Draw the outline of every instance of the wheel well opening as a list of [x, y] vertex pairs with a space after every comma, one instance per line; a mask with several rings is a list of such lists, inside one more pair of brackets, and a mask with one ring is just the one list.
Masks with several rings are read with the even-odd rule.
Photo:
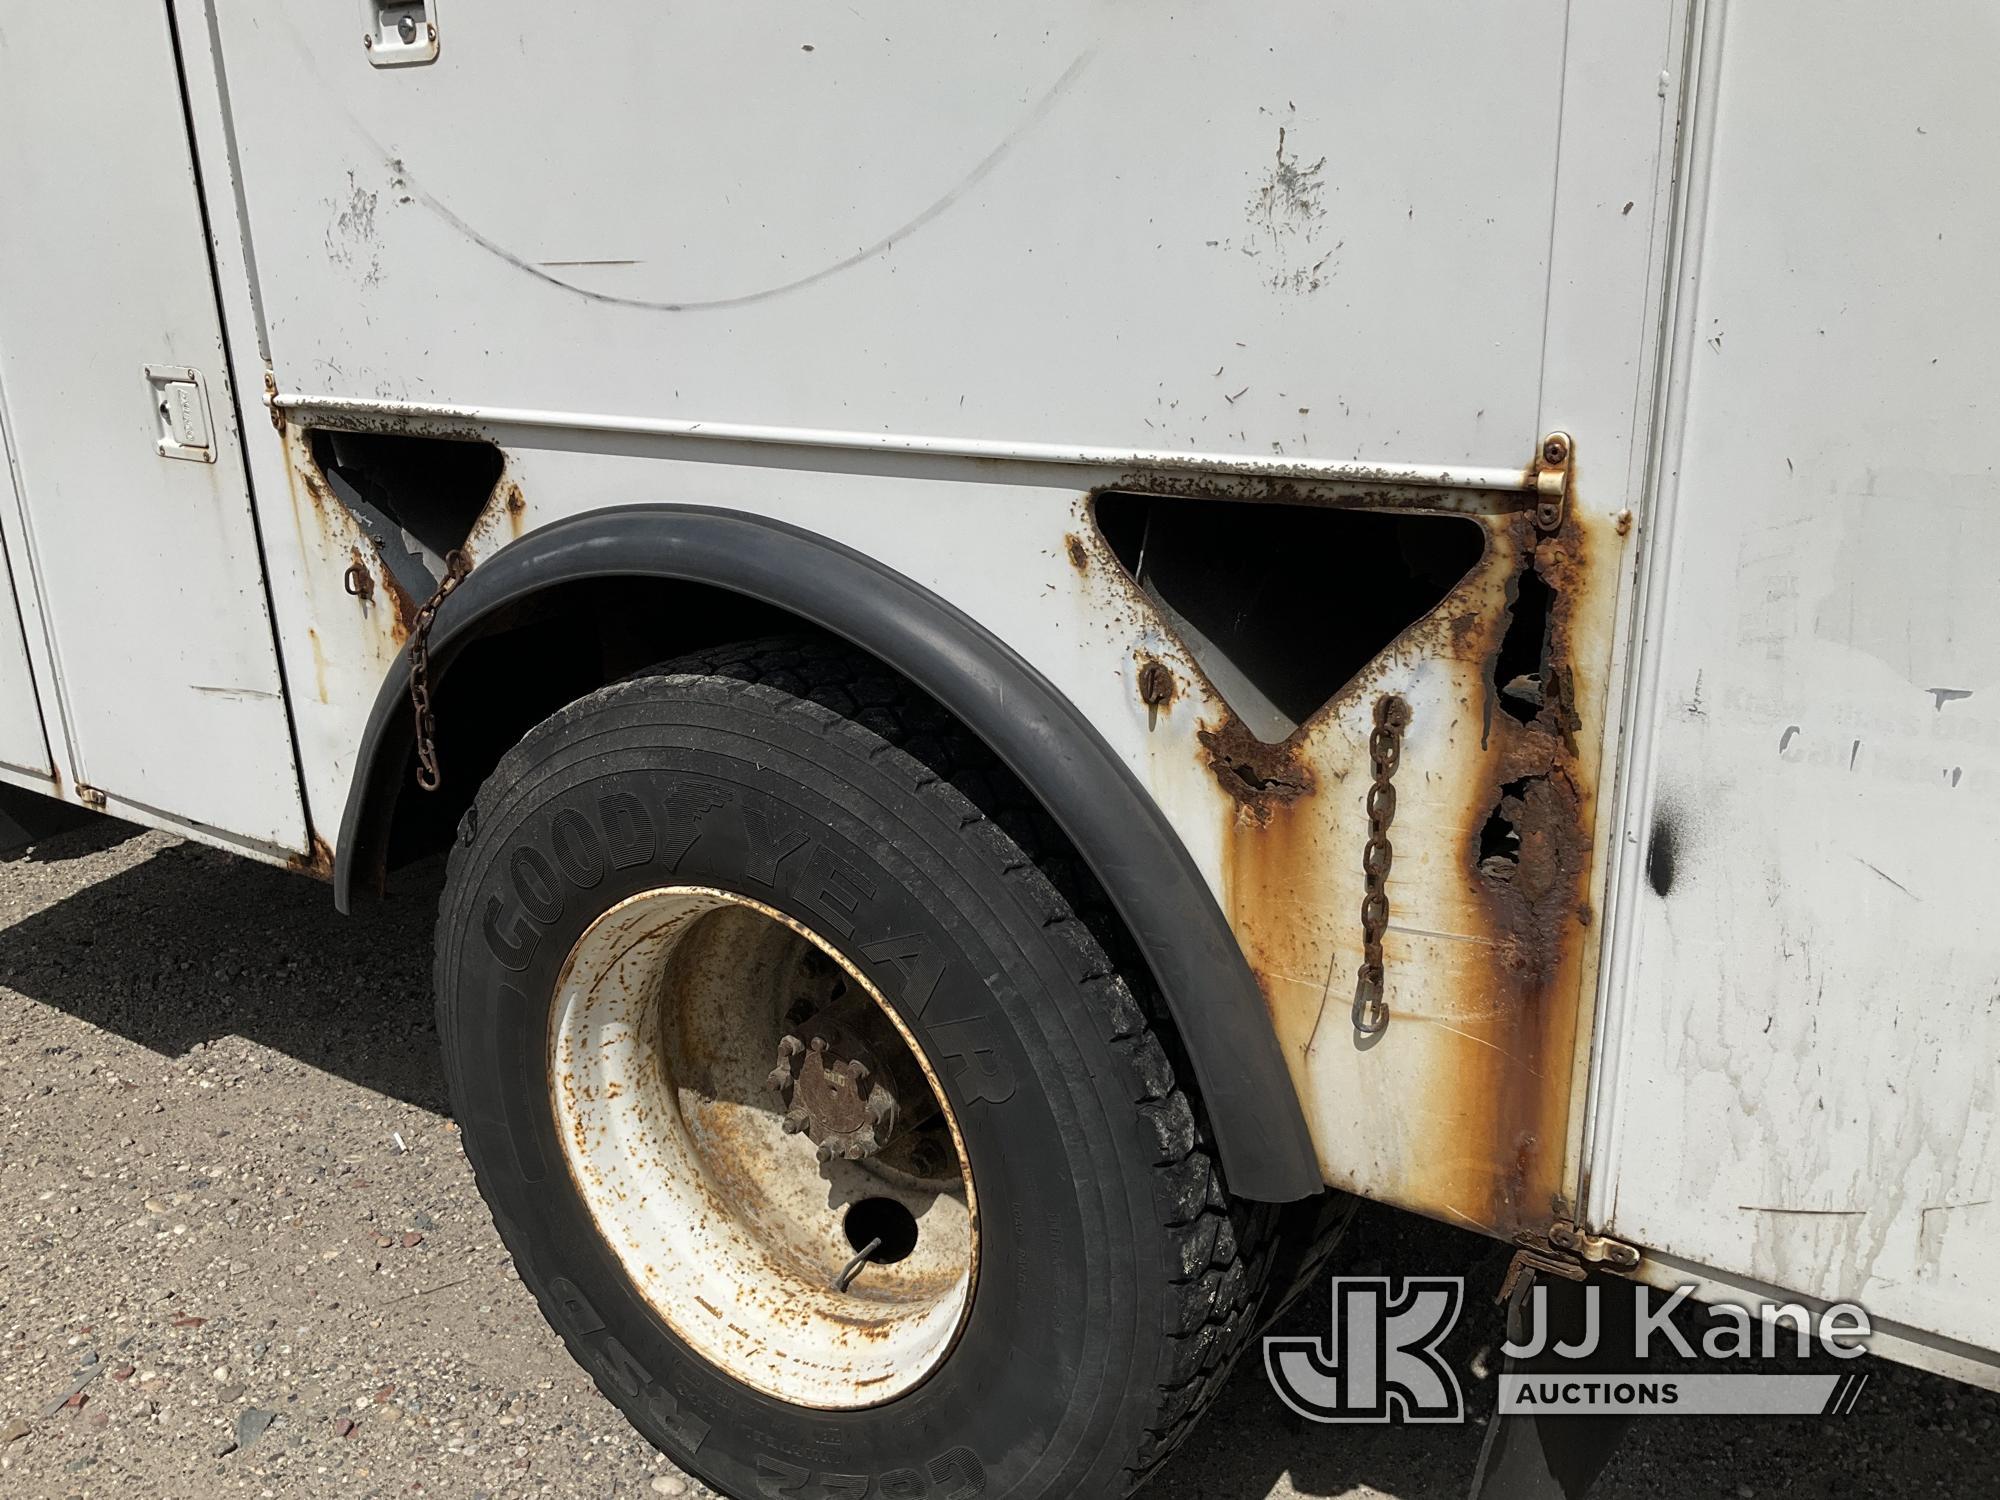
[[596, 579], [556, 585], [502, 611], [476, 637], [455, 651], [432, 693], [443, 784], [432, 794], [416, 789], [407, 752], [388, 832], [386, 863], [391, 870], [448, 847], [459, 820], [508, 749], [536, 724], [570, 702], [657, 662], [717, 644], [812, 628], [791, 613], [719, 588], [677, 580], [633, 577]]
[[[384, 873], [449, 848], [461, 818], [508, 750], [541, 720], [592, 691], [661, 662], [719, 645], [783, 635], [838, 639], [789, 611], [722, 588], [678, 580], [638, 576], [590, 579], [549, 587], [493, 616], [473, 640], [455, 644], [435, 680], [433, 698], [442, 786], [430, 794], [416, 788], [410, 736], [402, 733], [392, 780], [384, 764], [377, 796], [393, 789], [394, 801], [361, 820], [381, 832], [362, 835], [354, 874], [357, 889], [371, 888]], [[1132, 988], [1188, 1098], [1205, 1138], [1217, 1140], [1196, 1085], [1197, 1072], [1153, 962], [1078, 849], [1031, 785], [1009, 770], [976, 732], [892, 664], [844, 641], [897, 677], [914, 697], [929, 702], [977, 754], [936, 762], [941, 778], [949, 780], [1033, 857]]]

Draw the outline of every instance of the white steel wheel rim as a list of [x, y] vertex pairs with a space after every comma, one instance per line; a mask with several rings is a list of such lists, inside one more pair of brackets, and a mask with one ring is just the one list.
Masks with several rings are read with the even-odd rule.
[[[913, 1389], [944, 1360], [969, 1312], [978, 1256], [977, 1208], [963, 1138], [927, 1058], [878, 989], [833, 947], [787, 915], [741, 895], [708, 887], [675, 886], [630, 896], [599, 917], [575, 944], [556, 984], [550, 1038], [551, 1097], [570, 1175], [598, 1231], [651, 1307], [681, 1339], [730, 1377], [789, 1404], [834, 1411], [879, 1405]], [[811, 950], [826, 956], [890, 1018], [936, 1097], [956, 1160], [929, 1183], [870, 1162], [818, 1161], [807, 1137], [783, 1132], [784, 1107], [765, 1082], [784, 1022], [788, 982]], [[916, 1247], [894, 1264], [868, 1264], [844, 1292], [833, 1285], [857, 1253], [845, 1218], [857, 1203], [886, 1199], [907, 1209], [917, 1225]]]

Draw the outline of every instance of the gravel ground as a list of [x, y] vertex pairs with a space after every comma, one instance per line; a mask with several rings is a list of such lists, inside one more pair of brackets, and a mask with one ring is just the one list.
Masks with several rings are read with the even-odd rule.
[[[17, 1497], [361, 1496], [706, 1495], [636, 1437], [570, 1361], [514, 1275], [471, 1181], [441, 1085], [427, 985], [434, 871], [405, 880], [409, 892], [351, 922], [334, 915], [324, 886], [203, 848], [109, 823], [55, 838], [0, 871], [0, 1496]], [[1637, 1428], [1595, 1492], [1609, 1500], [1637, 1497], [1927, 1496], [1993, 1493], [2000, 1397], [1876, 1361], [1859, 1411], [1841, 1422], [1660, 1419]], [[1325, 1429], [1293, 1420], [1246, 1360], [1205, 1425], [1147, 1494], [1165, 1500], [1463, 1496], [1481, 1428]], [[1468, 1274], [1477, 1309], [1450, 1344], [1478, 1412], [1497, 1324], [1485, 1304], [1506, 1258], [1482, 1241], [1368, 1212], [1344, 1252], [1347, 1267]], [[1281, 1332], [1323, 1330], [1328, 1310], [1323, 1292], [1294, 1309]]]

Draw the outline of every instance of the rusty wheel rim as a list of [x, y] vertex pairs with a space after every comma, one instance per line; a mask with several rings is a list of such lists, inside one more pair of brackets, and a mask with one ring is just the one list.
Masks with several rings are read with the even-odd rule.
[[[935, 1072], [909, 1028], [861, 971], [807, 926], [764, 904], [722, 889], [675, 885], [633, 895], [602, 914], [575, 943], [551, 999], [550, 1094], [571, 1178], [598, 1231], [650, 1306], [684, 1342], [729, 1376], [790, 1404], [831, 1411], [875, 1406], [912, 1390], [945, 1360], [969, 1313], [978, 1260], [977, 1204], [963, 1138]], [[928, 1088], [924, 1123], [859, 1161], [816, 1147], [772, 1072], [781, 1042], [820, 992], [839, 996], [841, 1005], [880, 1008], [874, 1031], [908, 1053], [893, 1060], [907, 1091]]]

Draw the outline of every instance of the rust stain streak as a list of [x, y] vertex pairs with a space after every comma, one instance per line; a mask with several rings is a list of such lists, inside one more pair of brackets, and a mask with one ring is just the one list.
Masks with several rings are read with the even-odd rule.
[[299, 873], [305, 874], [324, 880], [331, 880], [334, 868], [334, 852], [322, 837], [315, 832], [311, 838], [308, 852], [291, 857], [287, 862], [287, 867]]
[[[1141, 659], [1170, 662], [1189, 707], [1176, 732], [1190, 759], [1155, 772], [1155, 793], [1185, 805], [1188, 772], [1205, 788], [1218, 827], [1219, 897], [1262, 989], [1330, 1183], [1504, 1237], [1543, 1232], [1568, 1210], [1564, 1178], [1595, 953], [1591, 892], [1597, 780], [1622, 537], [1615, 519], [1580, 505], [1574, 467], [1559, 528], [1543, 534], [1522, 494], [1415, 495], [1396, 488], [1349, 491], [1195, 476], [1131, 476], [1119, 489], [1204, 497], [1434, 511], [1471, 516], [1487, 534], [1483, 557], [1436, 607], [1411, 625], [1281, 744], [1260, 741], [1239, 721], [1094, 526], [1088, 528], [1089, 585], [1120, 630], [1133, 629]], [[1414, 708], [1399, 772], [1384, 954], [1391, 1022], [1362, 1046], [1348, 1016], [1361, 951], [1368, 729], [1377, 697], [1403, 695]], [[1495, 680], [1535, 631], [1526, 648], [1539, 665], [1528, 684]]]
[[[417, 604], [398, 582], [369, 533], [341, 501], [313, 455], [309, 433], [294, 424], [285, 428], [285, 459], [293, 513], [300, 540], [307, 589], [314, 618], [324, 623], [358, 617], [362, 624], [366, 656], [386, 668], [414, 627]], [[350, 568], [370, 580], [362, 592], [349, 591]]]
[[519, 539], [528, 528], [528, 503], [513, 471], [513, 464], [510, 458], [505, 463], [491, 494], [475, 519], [462, 545], [466, 557], [475, 566], [512, 541]]

